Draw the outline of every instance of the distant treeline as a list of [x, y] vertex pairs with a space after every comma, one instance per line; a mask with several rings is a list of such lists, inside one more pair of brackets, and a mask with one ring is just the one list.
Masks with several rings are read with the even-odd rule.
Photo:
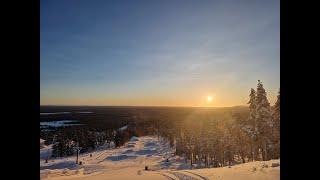
[[[79, 124], [85, 124], [82, 126], [73, 126], [61, 128], [52, 128], [51, 131], [40, 131], [40, 137], [46, 140], [45, 144], [55, 144], [54, 146], [53, 157], [60, 157], [74, 155], [76, 147], [81, 147], [81, 153], [82, 153], [94, 150], [98, 147], [104, 145], [113, 144], [117, 147], [123, 145], [130, 137], [135, 136], [153, 135], [162, 136], [167, 139], [172, 136], [173, 127], [179, 127], [179, 124], [183, 124], [188, 119], [193, 116], [198, 116], [199, 120], [204, 119], [199, 112], [203, 112], [209, 117], [223, 118], [231, 112], [238, 112], [241, 114], [248, 114], [248, 107], [210, 108], [175, 107], [60, 107], [50, 106], [42, 109], [42, 112], [69, 112], [90, 111], [95, 113], [85, 114], [74, 113], [64, 114], [40, 115], [41, 121], [52, 121], [66, 119], [79, 120]], [[118, 129], [127, 125], [127, 129], [120, 131]]]

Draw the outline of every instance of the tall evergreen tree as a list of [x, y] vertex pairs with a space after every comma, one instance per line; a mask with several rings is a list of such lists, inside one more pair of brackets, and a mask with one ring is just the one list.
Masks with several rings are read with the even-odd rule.
[[277, 96], [277, 101], [276, 101], [274, 106], [273, 109], [272, 115], [274, 124], [277, 129], [280, 130], [280, 89]]
[[272, 132], [273, 143], [274, 147], [273, 158], [279, 158], [280, 156], [280, 90], [279, 90], [277, 98], [277, 102], [276, 100], [274, 107], [273, 105], [272, 117], [274, 126]]
[[247, 122], [242, 126], [242, 130], [249, 136], [251, 142], [250, 143], [250, 151], [251, 151], [250, 155], [252, 160], [255, 160], [256, 159], [255, 155], [257, 154], [257, 145], [258, 131], [256, 123], [256, 92], [252, 87], [251, 90], [249, 97], [250, 97], [249, 103], [248, 101], [249, 107], [249, 117]]
[[251, 138], [255, 139], [257, 129], [256, 126], [256, 115], [257, 117], [256, 110], [256, 106], [257, 108], [256, 101], [256, 92], [252, 87], [251, 90], [249, 97], [250, 95], [250, 99], [248, 103], [249, 105], [249, 109], [250, 113], [249, 116], [248, 123], [247, 127], [249, 132], [248, 132], [251, 137]]
[[256, 97], [256, 120], [259, 136], [258, 134], [259, 147], [262, 151], [262, 156], [263, 160], [267, 160], [269, 159], [268, 154], [269, 147], [272, 143], [270, 138], [271, 130], [273, 127], [273, 125], [271, 113], [270, 104], [267, 98], [267, 95], [262, 83], [258, 80], [257, 90]]

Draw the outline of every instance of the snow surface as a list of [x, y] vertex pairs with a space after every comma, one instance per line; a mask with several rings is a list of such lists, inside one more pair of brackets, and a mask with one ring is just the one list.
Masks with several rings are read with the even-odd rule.
[[[51, 115], [66, 114], [70, 114], [73, 112], [49, 112], [47, 113], [40, 113], [40, 115]], [[82, 111], [84, 112], [76, 112], [74, 113], [85, 114], [90, 114], [95, 112], [86, 111]]]
[[[72, 126], [79, 125], [83, 125], [81, 124], [74, 124], [80, 121], [74, 120], [60, 120], [58, 121], [42, 122], [40, 122], [40, 126], [45, 127], [56, 127], [54, 128], [61, 127]], [[68, 124], [69, 123], [71, 124]]]
[[119, 131], [123, 131], [127, 129], [128, 128], [127, 124], [126, 126], [124, 126], [118, 129]]
[[50, 115], [63, 114], [69, 114], [72, 112], [53, 112], [51, 113], [40, 113], [40, 115]]
[[41, 147], [40, 152], [40, 161], [43, 160], [44, 160], [51, 156], [52, 152], [52, 148], [53, 144], [46, 146], [44, 145]]
[[[280, 179], [280, 164], [280, 160], [278, 159], [279, 160], [261, 161], [251, 162], [237, 165], [229, 167], [202, 169], [193, 170], [190, 172], [194, 173], [199, 174], [206, 177], [210, 179], [217, 179], [230, 180], [234, 179], [239, 180], [275, 180]], [[278, 163], [279, 165], [279, 166], [275, 167], [271, 167], [273, 163]]]
[[131, 143], [133, 141], [138, 141], [140, 139], [138, 137], [134, 136], [133, 135], [130, 139]]
[[89, 112], [77, 112], [75, 113], [84, 114], [90, 114], [95, 112], [91, 112], [87, 111]]
[[[280, 179], [280, 165], [280, 160], [274, 160], [263, 162], [253, 162], [227, 167], [220, 168], [190, 169], [189, 162], [178, 156], [174, 156], [173, 151], [167, 143], [157, 139], [156, 137], [145, 136], [143, 137], [132, 137], [130, 141], [120, 148], [101, 148], [93, 152], [81, 154], [79, 159], [84, 164], [80, 165], [75, 164], [76, 156], [71, 157], [51, 159], [46, 164], [44, 159], [40, 159], [40, 173], [41, 179], [54, 179], [58, 180], [69, 179], [92, 180], [104, 179], [108, 180], [115, 179], [128, 179], [132, 180], [139, 179], [145, 180], [150, 179], [154, 180], [167, 179], [179, 179], [202, 180], [211, 179], [238, 180], [264, 179], [262, 180]], [[48, 152], [53, 147], [47, 147], [46, 152]], [[143, 170], [148, 165], [148, 171]], [[45, 151], [41, 149], [40, 154]], [[168, 157], [169, 162], [165, 161]], [[273, 163], [276, 167], [272, 167]]]

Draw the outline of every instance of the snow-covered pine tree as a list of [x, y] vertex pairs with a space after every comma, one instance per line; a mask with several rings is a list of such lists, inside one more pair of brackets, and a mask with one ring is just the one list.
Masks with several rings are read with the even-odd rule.
[[277, 98], [277, 102], [276, 100], [274, 107], [273, 105], [272, 117], [274, 125], [272, 134], [274, 147], [273, 158], [279, 158], [280, 156], [280, 90], [279, 90]]
[[256, 95], [256, 120], [258, 131], [258, 135], [259, 147], [262, 151], [262, 156], [263, 160], [267, 160], [269, 159], [268, 154], [269, 146], [272, 145], [271, 138], [270, 140], [271, 135], [271, 131], [273, 127], [273, 125], [271, 113], [270, 104], [267, 98], [267, 95], [262, 83], [258, 80], [257, 90]]
[[250, 144], [251, 158], [253, 162], [256, 158], [255, 155], [257, 155], [257, 147], [256, 143], [258, 134], [256, 124], [256, 92], [252, 87], [251, 90], [249, 97], [251, 98], [247, 104], [249, 104], [249, 116], [248, 120], [241, 128], [248, 136], [251, 140]]
[[251, 89], [250, 95], [250, 99], [248, 103], [249, 105], [249, 110], [250, 112], [248, 121], [248, 125], [246, 127], [247, 131], [252, 139], [256, 139], [257, 132], [256, 123], [256, 106], [257, 108], [256, 101], [256, 92], [252, 87]]
[[272, 115], [274, 124], [276, 129], [280, 131], [280, 88], [278, 93], [277, 100], [274, 105]]

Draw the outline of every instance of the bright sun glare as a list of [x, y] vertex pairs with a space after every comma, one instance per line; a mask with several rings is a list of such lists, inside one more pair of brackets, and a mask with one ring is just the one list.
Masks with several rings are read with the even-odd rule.
[[207, 96], [207, 101], [210, 102], [212, 101], [212, 97], [211, 96]]

